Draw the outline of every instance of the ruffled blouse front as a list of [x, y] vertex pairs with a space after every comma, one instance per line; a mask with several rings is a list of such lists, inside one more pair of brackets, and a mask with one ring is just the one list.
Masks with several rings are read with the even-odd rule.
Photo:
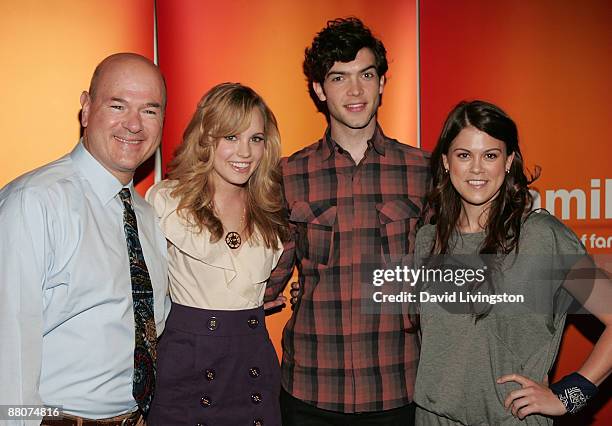
[[170, 195], [174, 185], [172, 181], [163, 181], [153, 186], [147, 193], [146, 199], [154, 208], [159, 219], [161, 228], [168, 242], [169, 284], [171, 298], [175, 303], [198, 308], [220, 310], [236, 310], [256, 308], [262, 305], [266, 283], [282, 252], [282, 246], [279, 240], [279, 249], [275, 250], [258, 244], [263, 238], [251, 238], [236, 251], [229, 248], [222, 239], [214, 243], [210, 243], [210, 234], [207, 230], [197, 233], [195, 228], [177, 213], [178, 201]]

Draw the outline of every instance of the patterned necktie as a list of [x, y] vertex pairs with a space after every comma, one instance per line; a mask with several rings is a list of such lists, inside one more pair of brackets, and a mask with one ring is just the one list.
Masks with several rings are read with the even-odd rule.
[[140, 409], [145, 415], [149, 409], [155, 385], [155, 366], [157, 337], [154, 316], [153, 291], [152, 286], [139, 239], [136, 216], [132, 204], [130, 189], [124, 188], [120, 191], [119, 196], [124, 205], [123, 219], [129, 257], [135, 327], [134, 373], [133, 378], [133, 395]]

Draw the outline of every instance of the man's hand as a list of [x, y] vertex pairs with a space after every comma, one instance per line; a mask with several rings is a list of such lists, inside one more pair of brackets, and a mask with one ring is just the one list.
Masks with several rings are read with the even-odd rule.
[[300, 282], [295, 281], [291, 283], [290, 296], [291, 294], [290, 304], [293, 306], [297, 303], [300, 290], [299, 283]]

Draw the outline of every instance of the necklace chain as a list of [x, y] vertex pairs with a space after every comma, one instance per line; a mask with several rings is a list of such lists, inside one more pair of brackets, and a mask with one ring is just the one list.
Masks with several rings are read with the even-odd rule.
[[[237, 249], [241, 246], [242, 242], [242, 238], [240, 234], [244, 229], [245, 218], [246, 214], [246, 207], [243, 207], [243, 211], [240, 220], [238, 231], [228, 231], [225, 236], [225, 242], [230, 249]], [[214, 204], [211, 200], [206, 206], [214, 213], [216, 209]]]
[[225, 242], [229, 248], [234, 250], [239, 248], [242, 243], [242, 238], [240, 234], [244, 229], [244, 225], [246, 212], [246, 208], [243, 208], [243, 211], [240, 220], [238, 231], [228, 231], [225, 236]]

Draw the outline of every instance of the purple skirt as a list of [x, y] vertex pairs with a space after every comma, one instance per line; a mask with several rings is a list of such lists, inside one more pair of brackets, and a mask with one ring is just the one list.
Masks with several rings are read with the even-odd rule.
[[155, 394], [147, 420], [149, 426], [163, 425], [252, 426], [281, 426], [279, 401], [280, 385], [280, 370], [278, 360], [266, 328], [263, 308], [235, 311], [222, 311], [193, 308], [173, 303], [164, 332], [160, 339], [158, 347], [157, 376]]

